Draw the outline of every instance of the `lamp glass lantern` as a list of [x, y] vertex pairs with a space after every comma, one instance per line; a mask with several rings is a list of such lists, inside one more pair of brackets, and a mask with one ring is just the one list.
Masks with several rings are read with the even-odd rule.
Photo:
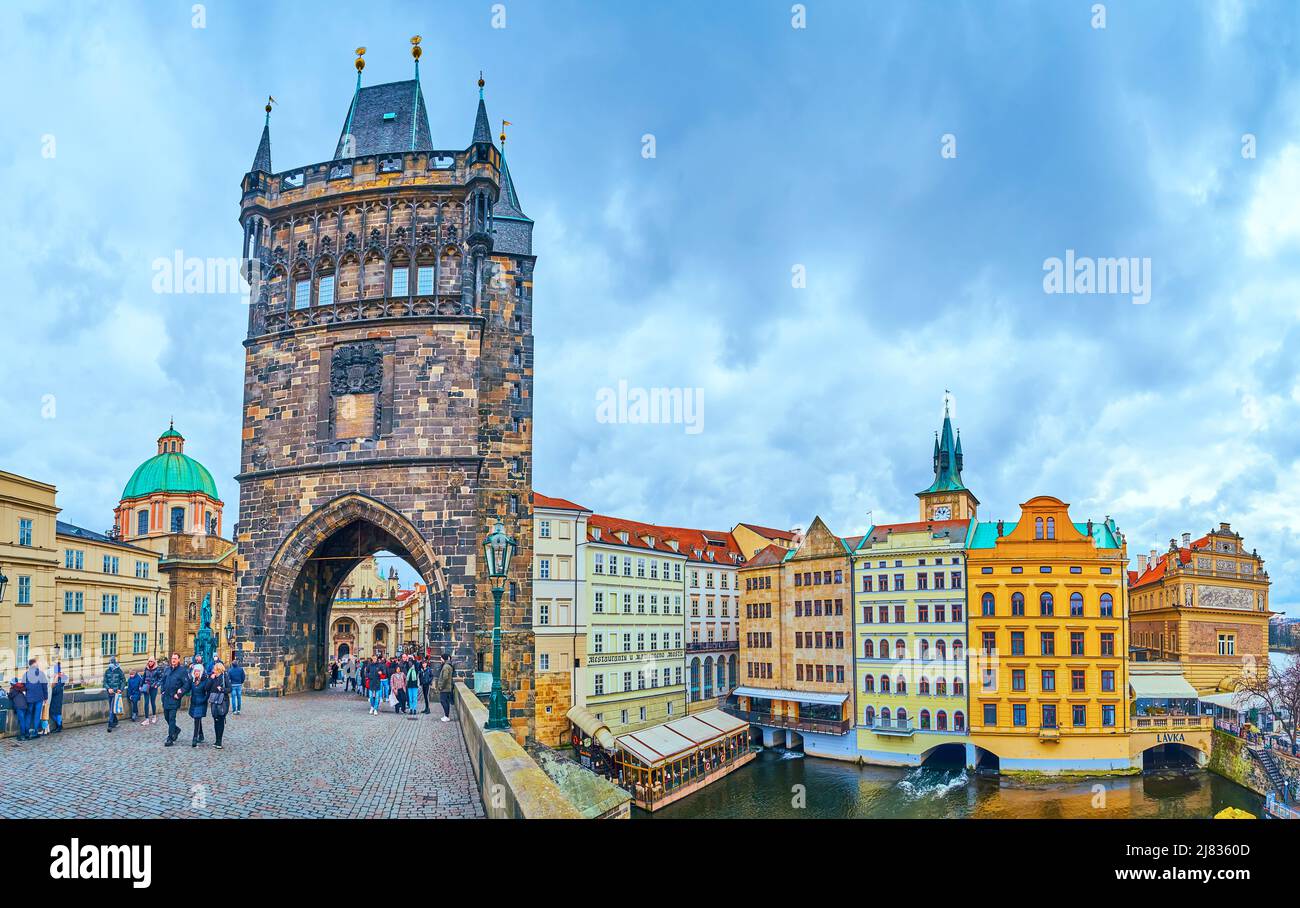
[[517, 548], [516, 541], [505, 532], [503, 523], [497, 519], [493, 531], [485, 538], [484, 545], [488, 576], [493, 580], [493, 588], [503, 588], [503, 581], [508, 575], [509, 564]]

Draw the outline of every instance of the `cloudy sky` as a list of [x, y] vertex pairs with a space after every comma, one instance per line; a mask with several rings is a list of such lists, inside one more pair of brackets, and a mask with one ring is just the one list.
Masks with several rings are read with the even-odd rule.
[[[1300, 8], [1292, 2], [1107, 2], [1103, 29], [1089, 2], [806, 2], [802, 29], [790, 2], [527, 2], [486, 3], [386, 3], [382, 17], [316, 3], [79, 2], [70, 13], [38, 0], [7, 0], [0, 9], [9, 87], [0, 97], [0, 268], [6, 276], [0, 344], [0, 467], [56, 483], [65, 520], [105, 529], [124, 484], [172, 415], [235, 511], [246, 313], [238, 294], [156, 294], [155, 259], [237, 256], [239, 180], [254, 157], [266, 94], [276, 95], [271, 147], [277, 171], [330, 157], [351, 95], [353, 47], [367, 45], [366, 84], [410, 78], [409, 35], [424, 35], [423, 83], [436, 147], [467, 145], [481, 68], [491, 117], [511, 119], [510, 164], [525, 211], [535, 220], [536, 488], [606, 512], [654, 522], [722, 528], [741, 520], [789, 528], [819, 514], [841, 534], [914, 515], [948, 388], [982, 516], [1016, 518], [1019, 502], [1045, 492], [1069, 501], [1077, 519], [1116, 517], [1135, 554], [1228, 520], [1269, 561], [1275, 606], [1300, 613], [1300, 531], [1294, 487], [1300, 472], [1300, 62]], [[703, 389], [701, 426], [612, 424], [596, 419], [597, 395], [619, 385]], [[1073, 255], [1133, 259], [1150, 279], [1146, 305], [1125, 294], [1045, 293], [1044, 262]]]

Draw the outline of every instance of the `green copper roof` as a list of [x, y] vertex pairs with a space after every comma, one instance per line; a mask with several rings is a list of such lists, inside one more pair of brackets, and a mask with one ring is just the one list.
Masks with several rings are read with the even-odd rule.
[[949, 415], [946, 409], [941, 434], [936, 440], [933, 458], [934, 481], [929, 488], [917, 494], [922, 495], [930, 493], [966, 490], [961, 477], [962, 459], [960, 439], [955, 437]]
[[143, 497], [159, 492], [201, 492], [216, 500], [221, 500], [210, 472], [201, 464], [184, 453], [164, 453], [153, 457], [138, 466], [125, 488], [121, 498], [128, 499]]
[[[976, 523], [968, 539], [967, 548], [974, 549], [988, 549], [994, 547], [998, 538], [996, 521], [982, 521]], [[1108, 522], [1094, 523], [1092, 527], [1092, 540], [1097, 549], [1120, 549], [1120, 543], [1117, 528], [1112, 520]], [[1016, 529], [1017, 523], [1006, 521], [1003, 526], [1003, 536], [1009, 535]], [[1086, 536], [1088, 531], [1087, 523], [1076, 522], [1072, 524], [1080, 534]]]

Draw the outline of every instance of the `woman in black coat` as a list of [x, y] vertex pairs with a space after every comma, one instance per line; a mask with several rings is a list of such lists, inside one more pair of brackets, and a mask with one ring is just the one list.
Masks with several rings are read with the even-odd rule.
[[230, 680], [223, 662], [219, 659], [214, 662], [213, 670], [208, 680], [208, 704], [211, 710], [215, 732], [214, 748], [221, 749], [226, 717], [230, 707]]
[[62, 732], [62, 717], [66, 679], [61, 671], [57, 676], [51, 690], [49, 713], [52, 733]]
[[192, 747], [197, 747], [204, 739], [203, 735], [202, 720], [207, 715], [209, 695], [212, 683], [211, 678], [205, 677], [202, 663], [196, 663], [191, 670], [191, 682], [189, 686], [190, 699], [189, 714], [194, 721], [194, 729], [192, 741]]

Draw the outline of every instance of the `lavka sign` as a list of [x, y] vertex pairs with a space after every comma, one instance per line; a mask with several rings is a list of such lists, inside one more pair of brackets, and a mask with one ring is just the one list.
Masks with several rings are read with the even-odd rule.
[[54, 879], [130, 879], [134, 888], [141, 889], [150, 887], [151, 881], [151, 845], [80, 845], [79, 839], [73, 838], [68, 846], [58, 845], [51, 849], [50, 875]]

